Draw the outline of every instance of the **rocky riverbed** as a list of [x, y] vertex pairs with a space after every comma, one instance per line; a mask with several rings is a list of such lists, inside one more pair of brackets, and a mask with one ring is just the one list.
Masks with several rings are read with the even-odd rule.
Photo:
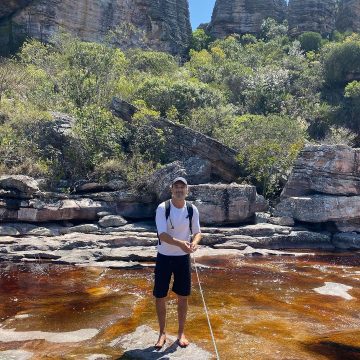
[[[71, 264], [117, 268], [147, 267], [152, 265], [156, 257], [157, 237], [154, 222], [139, 222], [116, 227], [101, 229], [95, 224], [85, 224], [68, 228], [66, 233], [59, 235], [60, 229], [53, 226], [31, 227], [27, 235], [1, 236], [0, 241], [0, 260], [16, 262], [38, 262], [45, 261], [57, 264]], [[358, 248], [358, 242], [351, 238], [333, 236], [327, 232], [315, 232], [299, 227], [292, 227], [263, 223], [254, 225], [246, 225], [238, 227], [202, 227], [203, 237], [200, 249], [195, 253], [196, 257], [204, 257], [262, 255], [275, 254], [273, 255], [296, 254], [306, 249], [334, 251]], [[17, 231], [23, 231], [24, 225], [12, 224], [13, 228]], [[40, 234], [53, 234], [53, 236], [45, 236]], [[91, 231], [88, 233], [78, 232], [81, 231]]]
[[[24, 263], [2, 262], [0, 268], [0, 359], [32, 360], [59, 359], [91, 360], [146, 359], [214, 359], [214, 351], [195, 274], [192, 275], [193, 285], [186, 330], [192, 346], [182, 350], [176, 343], [177, 317], [175, 295], [170, 291], [168, 307], [168, 345], [160, 352], [154, 351], [153, 345], [156, 341], [158, 328], [152, 294], [153, 268], [132, 269], [112, 269], [89, 266], [60, 265], [47, 263]], [[338, 359], [357, 360], [360, 348], [359, 319], [360, 279], [359, 252], [337, 254], [318, 251], [316, 255], [308, 253], [296, 256], [226, 256], [204, 257], [198, 260], [199, 273], [220, 357], [225, 360], [240, 359], [278, 360], [293, 359], [309, 360]]]

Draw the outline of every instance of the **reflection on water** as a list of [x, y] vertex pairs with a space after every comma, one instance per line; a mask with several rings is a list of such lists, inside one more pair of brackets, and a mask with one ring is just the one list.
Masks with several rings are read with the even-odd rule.
[[[346, 255], [326, 254], [314, 256], [290, 257], [253, 257], [237, 259], [203, 259], [199, 262], [217, 269], [199, 269], [221, 359], [295, 359], [324, 359], [345, 360], [360, 359], [360, 253]], [[153, 269], [135, 270], [112, 270], [97, 268], [85, 268], [44, 264], [30, 265], [1, 264], [0, 269], [0, 360], [13, 349], [31, 359], [85, 359], [94, 354], [108, 355], [108, 359], [119, 359], [122, 351], [110, 345], [112, 341], [122, 335], [132, 332], [140, 325], [147, 325], [157, 330], [157, 324], [151, 294]], [[194, 283], [187, 325], [188, 337], [199, 346], [209, 351], [213, 351], [211, 340], [198, 289]], [[168, 331], [175, 336], [177, 328], [176, 298], [171, 294], [168, 310]]]

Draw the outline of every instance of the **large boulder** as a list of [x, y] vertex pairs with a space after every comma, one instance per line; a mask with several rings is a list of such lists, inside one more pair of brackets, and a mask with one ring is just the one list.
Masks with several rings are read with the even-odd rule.
[[237, 224], [252, 221], [256, 212], [267, 210], [267, 204], [264, 198], [258, 195], [254, 186], [233, 184], [213, 184], [189, 185], [189, 193], [188, 200], [196, 205], [201, 215], [201, 223], [209, 225], [216, 224]]
[[360, 166], [359, 159], [360, 149], [354, 149], [344, 145], [308, 145], [303, 150], [296, 161], [292, 172], [281, 196], [281, 200], [274, 212], [275, 216], [285, 217], [308, 223], [319, 223], [334, 222], [338, 230], [346, 232], [360, 231]]
[[242, 34], [247, 33], [258, 34], [260, 31], [262, 22], [265, 18], [270, 17], [280, 22], [284, 20], [286, 15], [286, 0], [254, 0], [250, 1], [244, 0], [217, 0], [215, 4], [209, 29], [210, 33], [217, 38], [221, 38], [234, 33]]
[[39, 185], [36, 180], [28, 176], [22, 175], [4, 175], [0, 177], [0, 189], [5, 190], [14, 191], [14, 194], [17, 194], [19, 198], [31, 198], [35, 194], [39, 192]]
[[186, 178], [189, 184], [195, 185], [209, 182], [211, 175], [211, 162], [196, 157], [192, 157], [183, 163], [180, 161], [176, 161], [165, 166], [161, 169], [155, 172], [146, 182], [148, 191], [156, 194], [157, 200], [161, 202], [171, 197], [171, 193], [170, 189], [172, 181], [174, 178], [181, 176]]
[[299, 221], [313, 223], [322, 223], [330, 221], [342, 221], [360, 218], [360, 196], [354, 196], [350, 197], [344, 196], [316, 195], [298, 197], [290, 197], [282, 200], [277, 206], [275, 212], [275, 216], [291, 217]]
[[116, 28], [119, 24], [129, 23], [138, 29], [138, 33], [126, 34], [119, 41], [119, 45], [123, 47], [131, 46], [142, 47], [148, 46], [153, 49], [170, 52], [174, 54], [183, 54], [189, 45], [191, 38], [191, 29], [188, 0], [166, 0], [162, 1], [140, 0], [116, 0], [112, 1], [84, 0], [75, 1], [69, 0], [60, 1], [56, 0], [2, 0], [0, 7], [0, 26], [4, 22], [2, 41], [0, 45], [1, 50], [10, 49], [27, 37], [33, 37], [45, 41], [49, 41], [52, 35], [56, 34], [61, 28], [82, 40], [99, 42], [104, 41], [109, 31]]
[[345, 145], [308, 145], [300, 152], [299, 156], [294, 165], [292, 172], [286, 185], [281, 195], [283, 198], [288, 197], [309, 195], [317, 193], [322, 194], [343, 195], [347, 196], [356, 195], [360, 195], [360, 149], [355, 149]]
[[[164, 118], [153, 118], [149, 123], [155, 128], [163, 130], [167, 141], [168, 156], [172, 162], [181, 159], [187, 167], [190, 176], [194, 175], [193, 179], [194, 181], [200, 177], [190, 168], [195, 168], [189, 159], [194, 157], [208, 162], [202, 162], [201, 167], [210, 168], [210, 172], [209, 176], [214, 180], [228, 182], [234, 181], [243, 173], [236, 159], [237, 152], [233, 149], [228, 147], [216, 140], [181, 124], [175, 123]], [[124, 107], [127, 108], [120, 99], [114, 98], [111, 104], [111, 109], [114, 114], [126, 120], [131, 118], [131, 114], [133, 114], [138, 110], [134, 107], [131, 107], [131, 112], [124, 115]], [[207, 180], [208, 175], [205, 175]]]

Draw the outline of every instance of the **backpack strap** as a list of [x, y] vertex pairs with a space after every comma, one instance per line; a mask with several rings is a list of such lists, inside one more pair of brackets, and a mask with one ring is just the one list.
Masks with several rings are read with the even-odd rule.
[[170, 200], [166, 200], [165, 205], [165, 216], [167, 222], [168, 217], [169, 219], [170, 213]]
[[[169, 219], [170, 213], [170, 200], [166, 200], [165, 203], [165, 216], [167, 222], [168, 217]], [[161, 241], [158, 233], [157, 232], [158, 241], [159, 245], [161, 245]]]
[[193, 211], [193, 207], [191, 203], [187, 202], [186, 201], [187, 212], [188, 212], [189, 224], [190, 232], [192, 236], [192, 225]]

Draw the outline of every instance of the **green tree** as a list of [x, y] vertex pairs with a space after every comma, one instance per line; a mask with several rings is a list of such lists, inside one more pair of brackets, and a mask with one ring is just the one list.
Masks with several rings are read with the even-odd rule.
[[210, 35], [206, 33], [204, 29], [196, 29], [192, 34], [191, 44], [190, 48], [197, 51], [200, 51], [204, 49], [207, 49], [212, 40], [211, 36]]
[[234, 148], [238, 151], [238, 159], [242, 166], [247, 170], [250, 179], [257, 185], [260, 192], [267, 197], [272, 197], [278, 194], [280, 190], [282, 180], [287, 177], [290, 168], [304, 144], [306, 133], [304, 125], [288, 117], [275, 115], [267, 116], [253, 115], [247, 114], [237, 118], [225, 127], [219, 128], [216, 134], [217, 138], [226, 144]]
[[223, 100], [221, 93], [217, 90], [210, 87], [196, 80], [174, 80], [167, 78], [150, 78], [145, 80], [138, 90], [137, 95], [138, 99], [144, 100], [148, 107], [160, 112], [162, 116], [166, 115], [167, 111], [173, 107], [177, 109], [179, 115], [179, 119], [183, 121], [189, 116], [192, 109], [209, 106], [213, 107], [219, 105]]
[[349, 37], [342, 43], [330, 43], [323, 48], [323, 53], [322, 60], [324, 65], [325, 77], [329, 85], [342, 85], [347, 83], [355, 75], [360, 74], [360, 40], [359, 36], [356, 35]]
[[301, 48], [306, 52], [313, 51], [319, 51], [321, 47], [322, 41], [322, 35], [316, 32], [305, 32], [299, 36], [299, 40], [301, 44]]
[[354, 81], [350, 83], [345, 87], [345, 97], [348, 101], [348, 127], [353, 130], [360, 136], [360, 81]]

